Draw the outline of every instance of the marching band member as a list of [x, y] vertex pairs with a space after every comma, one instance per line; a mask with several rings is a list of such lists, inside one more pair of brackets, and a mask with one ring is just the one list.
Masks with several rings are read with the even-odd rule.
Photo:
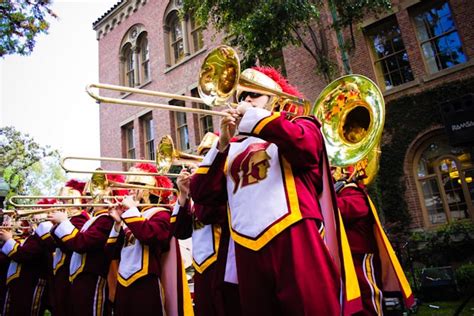
[[414, 299], [411, 289], [393, 249], [381, 225], [376, 211], [366, 192], [362, 179], [364, 172], [354, 171], [354, 167], [348, 167], [343, 170], [340, 178], [336, 186], [340, 188], [337, 192], [337, 203], [340, 210], [348, 238], [360, 287], [363, 310], [356, 315], [383, 315], [383, 292], [386, 291], [402, 293], [407, 307], [412, 307]]
[[[52, 309], [53, 315], [72, 315], [71, 292], [71, 284], [69, 280], [69, 268], [72, 252], [59, 241], [55, 245], [55, 249], [52, 264], [52, 273], [51, 290], [49, 291], [51, 298]], [[71, 178], [59, 192], [59, 196], [70, 196], [72, 201], [81, 201], [78, 199], [72, 199], [75, 197], [81, 197], [83, 191], [86, 183]], [[84, 210], [70, 218], [70, 221], [76, 229], [81, 230], [82, 226], [90, 219], [90, 215]], [[53, 233], [51, 239], [58, 239]], [[78, 209], [80, 209], [80, 205], [78, 205]]]
[[[172, 218], [174, 235], [180, 239], [186, 239], [192, 237], [193, 264], [195, 269], [194, 280], [194, 307], [196, 315], [206, 315], [210, 316], [217, 315], [240, 315], [240, 306], [238, 290], [238, 286], [224, 281], [225, 269], [230, 235], [227, 218], [226, 206], [224, 203], [217, 212], [206, 212], [201, 205], [194, 204], [189, 197], [189, 189], [191, 174], [194, 170], [183, 169], [177, 179], [177, 184], [179, 191], [178, 199], [173, 211]], [[198, 147], [198, 155], [204, 155], [218, 138], [217, 134], [207, 133]], [[218, 215], [220, 218], [205, 218], [203, 223], [197, 218], [198, 214], [209, 214]]]
[[[71, 315], [106, 315], [110, 312], [107, 302], [107, 293], [108, 289], [106, 280], [109, 268], [109, 261], [104, 252], [104, 248], [107, 242], [108, 236], [115, 220], [108, 213], [108, 208], [104, 207], [93, 207], [91, 213], [91, 217], [84, 224], [80, 230], [68, 219], [68, 215], [63, 212], [55, 212], [50, 215], [50, 218], [57, 226], [53, 228], [52, 232], [57, 238], [58, 243], [73, 252], [71, 258], [69, 268], [69, 279], [71, 283], [71, 303], [72, 311]], [[89, 192], [95, 197], [94, 201], [97, 202], [101, 201], [103, 196], [107, 196], [112, 194], [111, 188], [107, 188], [103, 191]], [[120, 176], [113, 176], [113, 181], [120, 181]], [[97, 190], [91, 187], [89, 182], [89, 190]], [[112, 177], [107, 174], [109, 180]]]
[[[212, 147], [191, 181], [191, 196], [195, 202], [206, 206], [206, 210], [228, 202], [231, 236], [235, 243], [236, 267], [227, 267], [226, 272], [237, 274], [243, 315], [337, 315], [341, 313], [340, 295], [341, 273], [344, 260], [339, 257], [338, 222], [334, 215], [337, 211], [333, 204], [334, 196], [323, 138], [319, 129], [320, 125], [313, 117], [298, 117], [289, 121], [286, 112], [271, 112], [273, 105], [280, 98], [249, 91], [237, 91], [237, 98], [240, 102], [238, 109], [224, 110], [231, 115], [221, 120], [219, 142]], [[300, 95], [277, 71], [271, 68], [246, 69], [241, 75], [267, 87], [295, 95]], [[358, 296], [346, 297], [347, 305], [344, 313], [350, 313], [350, 306], [358, 307]], [[236, 142], [228, 142], [237, 130], [242, 137]], [[327, 220], [325, 214], [332, 216], [333, 221], [328, 224], [322, 222]], [[329, 240], [326, 247], [323, 237]]]
[[[164, 207], [148, 207], [138, 208], [138, 203], [169, 204], [173, 199], [172, 192], [161, 188], [172, 189], [172, 183], [168, 178], [160, 176], [134, 175], [129, 175], [125, 181], [129, 184], [156, 187], [156, 190], [144, 189], [130, 189], [131, 196], [125, 197], [121, 203], [121, 207], [112, 207], [109, 212], [115, 223], [109, 237], [108, 248], [115, 245], [120, 251], [120, 258], [118, 270], [118, 282], [116, 292], [114, 308], [114, 315], [164, 315], [164, 301], [161, 294], [162, 268], [161, 264], [163, 253], [169, 250], [170, 237], [170, 210]], [[150, 164], [138, 164], [129, 171], [139, 171], [145, 173], [157, 173], [156, 167]]]
[[4, 229], [0, 229], [0, 240], [5, 242], [1, 251], [11, 259], [8, 269], [6, 282], [7, 286], [7, 290], [2, 315], [42, 315], [45, 308], [45, 295], [49, 258], [51, 253], [44, 241], [48, 237], [52, 224], [47, 221], [40, 223], [34, 231], [31, 226], [27, 221], [22, 221], [23, 227], [23, 233], [15, 239], [12, 232]]
[[[6, 278], [8, 269], [10, 262], [10, 261], [9, 257], [2, 252], [0, 252], [0, 310], [3, 308], [7, 289], [6, 284]], [[0, 243], [0, 247], [4, 246]]]

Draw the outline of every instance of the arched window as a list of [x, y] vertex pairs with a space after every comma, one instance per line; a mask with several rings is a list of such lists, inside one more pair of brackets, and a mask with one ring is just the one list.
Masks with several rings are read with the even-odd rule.
[[415, 162], [417, 185], [418, 192], [424, 213], [425, 222], [429, 226], [439, 225], [469, 218], [473, 220], [474, 209], [472, 201], [474, 200], [474, 168], [471, 153], [467, 148], [457, 147], [453, 147], [449, 145], [447, 137], [442, 134], [438, 134], [425, 141], [415, 156]]
[[148, 42], [147, 36], [146, 32], [143, 32], [140, 36], [138, 41], [140, 60], [140, 69], [141, 83], [145, 83], [149, 81], [150, 79], [150, 60]]
[[193, 55], [201, 50], [204, 46], [202, 31], [202, 26], [197, 23], [192, 14], [187, 14], [181, 19], [178, 13], [182, 6], [182, 1], [178, 0], [170, 0], [164, 14], [164, 19], [165, 23], [163, 27], [164, 32], [167, 66], [171, 66], [176, 64], [183, 60], [187, 56]]
[[132, 87], [136, 86], [135, 85], [135, 57], [130, 44], [124, 46], [123, 52], [125, 69], [125, 74], [124, 78], [125, 78], [124, 82], [127, 86]]
[[173, 11], [170, 16], [170, 24], [169, 22], [170, 30], [170, 43], [171, 55], [172, 61], [171, 59], [172, 64], [176, 64], [183, 58], [185, 53], [184, 50], [183, 34], [182, 25], [178, 15], [177, 11]]
[[136, 24], [130, 28], [124, 36], [121, 43], [120, 58], [120, 80], [122, 85], [133, 87], [140, 86], [150, 81], [151, 79], [150, 58], [149, 41], [148, 43], [147, 33], [142, 24]]

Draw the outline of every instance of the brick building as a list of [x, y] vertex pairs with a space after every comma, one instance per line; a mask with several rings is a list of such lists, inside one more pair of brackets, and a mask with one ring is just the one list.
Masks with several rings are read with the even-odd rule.
[[[349, 54], [342, 54], [339, 48], [341, 35], [347, 39], [348, 34], [338, 34], [328, 28], [327, 36], [330, 55], [340, 75], [349, 72], [363, 74], [376, 82], [383, 92], [387, 106], [387, 126], [384, 132], [380, 173], [397, 185], [397, 189], [391, 190], [383, 180], [379, 182], [384, 213], [398, 212], [389, 199], [407, 202], [399, 208], [409, 213], [409, 228], [431, 228], [451, 221], [473, 219], [474, 175], [473, 158], [474, 112], [472, 101], [474, 90], [474, 20], [470, 12], [474, 12], [474, 2], [466, 0], [439, 0], [433, 1], [402, 0], [393, 2], [393, 10], [383, 16], [370, 17], [355, 27], [355, 49]], [[177, 11], [181, 4], [181, 0], [121, 0], [93, 24], [99, 43], [99, 76], [102, 83], [116, 84], [197, 97], [197, 73], [208, 51], [222, 42], [223, 36], [210, 29], [202, 30], [189, 15], [180, 21]], [[100, 106], [101, 156], [154, 159], [154, 142], [165, 134], [171, 134], [179, 150], [191, 152], [196, 148], [205, 132], [218, 129], [218, 117], [106, 104]], [[289, 46], [282, 51], [289, 81], [298, 87], [310, 100], [314, 100], [327, 83], [315, 74], [315, 63], [303, 48]], [[189, 107], [206, 107], [189, 102], [102, 90], [102, 95], [126, 99], [143, 100]], [[332, 22], [332, 13], [326, 7], [321, 14], [322, 24], [328, 27]], [[386, 216], [387, 220], [396, 221], [396, 217]], [[392, 197], [383, 194], [392, 190]], [[114, 167], [110, 162], [105, 168]], [[418, 114], [424, 120], [416, 120]], [[410, 132], [401, 133], [405, 129]]]

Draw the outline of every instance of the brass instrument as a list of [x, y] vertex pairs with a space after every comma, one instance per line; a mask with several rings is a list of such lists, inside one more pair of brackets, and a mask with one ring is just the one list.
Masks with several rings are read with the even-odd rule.
[[238, 56], [234, 49], [228, 46], [222, 45], [210, 51], [204, 60], [200, 70], [198, 90], [200, 98], [179, 95], [106, 84], [89, 84], [86, 88], [86, 92], [93, 98], [99, 102], [160, 109], [181, 112], [222, 116], [223, 118], [229, 114], [218, 111], [200, 109], [169, 105], [150, 102], [104, 97], [93, 92], [92, 88], [147, 95], [193, 102], [198, 103], [203, 103], [209, 106], [221, 106], [226, 104], [235, 108], [238, 104], [227, 101], [233, 96], [236, 90], [246, 90], [271, 96], [276, 96], [281, 100], [280, 105], [283, 106], [289, 102], [293, 103], [304, 108], [305, 115], [310, 112], [310, 101], [276, 90], [269, 88], [263, 86], [249, 78], [244, 78], [240, 76], [241, 72], [240, 63]]
[[176, 150], [172, 139], [170, 135], [164, 135], [161, 139], [157, 147], [156, 156], [156, 165], [159, 173], [167, 174], [172, 165], [187, 165], [191, 163], [195, 163], [203, 160], [203, 156], [189, 154]]
[[[46, 198], [51, 199], [71, 199], [71, 197], [57, 196], [24, 196], [13, 196], [9, 198], [8, 203], [17, 208], [16, 213], [21, 216], [26, 216], [44, 213], [69, 208], [105, 207], [104, 208], [110, 207], [117, 206], [120, 200], [124, 198], [123, 196], [101, 196], [101, 199], [114, 201], [114, 203], [106, 204], [108, 203], [84, 203], [79, 205], [75, 204], [65, 203], [67, 204], [20, 204], [16, 202], [23, 200], [33, 200]], [[137, 205], [140, 207], [153, 206], [171, 206], [168, 204], [143, 204], [145, 203]], [[81, 199], [89, 200], [93, 200], [96, 198], [92, 196], [81, 196]], [[166, 189], [177, 193], [177, 189], [162, 188], [153, 188], [156, 190], [164, 190]], [[21, 208], [36, 208], [33, 210], [28, 210], [22, 211]], [[47, 207], [51, 209], [41, 209], [41, 207]]]
[[373, 81], [363, 75], [347, 75], [333, 81], [322, 91], [315, 102], [312, 113], [322, 122], [321, 131], [325, 140], [330, 165], [343, 168], [354, 164], [358, 170], [365, 170], [366, 177], [363, 183], [368, 184], [373, 180], [377, 172], [380, 153], [380, 145], [385, 116], [385, 107], [382, 93]]
[[[133, 175], [160, 176], [176, 177], [179, 175], [175, 173], [168, 173], [172, 165], [184, 165], [201, 161], [204, 157], [202, 156], [190, 154], [176, 150], [174, 143], [170, 135], [164, 135], [156, 147], [155, 161], [151, 160], [131, 159], [126, 158], [90, 157], [75, 157], [71, 156], [61, 158], [60, 163], [61, 167], [68, 173], [92, 173], [96, 175], [96, 182], [101, 182], [112, 188], [125, 189], [145, 189], [156, 190], [157, 188], [151, 186], [130, 184], [126, 183], [114, 182], [106, 179], [105, 174]], [[156, 164], [158, 173], [149, 173], [133, 171], [118, 171], [97, 169], [95, 170], [85, 170], [73, 169], [66, 167], [66, 161], [69, 160], [107, 161], [112, 162], [145, 163]], [[174, 191], [173, 189], [161, 188], [164, 190], [169, 190]]]

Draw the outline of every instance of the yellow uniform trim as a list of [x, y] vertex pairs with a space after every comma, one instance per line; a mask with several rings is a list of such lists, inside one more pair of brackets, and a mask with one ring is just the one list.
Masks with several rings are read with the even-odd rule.
[[177, 218], [176, 216], [171, 216], [170, 219], [170, 223], [175, 223]]
[[73, 282], [76, 277], [82, 272], [85, 266], [86, 259], [87, 253], [83, 254], [82, 253], [81, 264], [79, 268], [78, 268], [74, 274], [69, 276], [69, 281], [72, 282]]
[[140, 217], [139, 216], [135, 217], [123, 218], [124, 222], [127, 224], [140, 221], [144, 221], [147, 220], [143, 217]]
[[60, 267], [63, 266], [64, 263], [66, 258], [66, 254], [64, 253], [61, 254], [61, 258], [60, 260], [57, 264], [55, 268], [53, 270], [53, 275], [55, 275]]
[[382, 242], [389, 257], [392, 264], [405, 297], [406, 299], [412, 295], [412, 291], [404, 272], [396, 255], [383, 229], [381, 224], [376, 210], [369, 196], [368, 199], [374, 218], [376, 222], [376, 228], [378, 232], [375, 234], [378, 241]]
[[374, 292], [373, 295], [373, 302], [375, 306], [374, 306], [378, 315], [382, 315], [382, 313], [380, 301], [381, 297], [380, 298], [381, 292], [376, 283], [374, 276], [374, 272], [372, 269], [373, 254], [368, 254], [365, 256], [364, 265], [365, 265], [366, 277], [372, 288]]
[[261, 121], [254, 127], [253, 132], [254, 134], [258, 135], [265, 126], [272, 121], [280, 117], [282, 113], [278, 112], [274, 112], [271, 116], [267, 117]]
[[51, 236], [50, 232], [47, 233], [42, 236], [41, 237], [42, 240], [45, 240]]
[[126, 287], [128, 286], [141, 277], [142, 277], [148, 274], [149, 262], [149, 246], [145, 245], [142, 245], [142, 260], [143, 264], [142, 269], [141, 269], [133, 274], [127, 279], [123, 278], [120, 274], [120, 271], [118, 274], [118, 281], [121, 285]]
[[117, 237], [109, 237], [107, 240], [107, 244], [115, 243], [117, 241]]
[[108, 211], [106, 208], [105, 210], [101, 210], [97, 211], [94, 213], [93, 214], [94, 217], [96, 217], [103, 214], [108, 213]]
[[75, 237], [79, 231], [75, 228], [74, 229], [71, 233], [71, 234], [66, 235], [61, 238], [62, 241], [65, 242]]
[[19, 277], [21, 272], [21, 267], [22, 267], [20, 263], [18, 263], [16, 272], [8, 278], [7, 277], [6, 283], [7, 285], [13, 280]]
[[38, 282], [37, 286], [35, 288], [34, 294], [32, 307], [31, 310], [31, 315], [39, 315], [41, 302], [41, 299], [43, 295], [44, 289], [46, 285], [46, 280], [43, 279], [39, 279]]
[[196, 171], [194, 172], [197, 174], [207, 174], [210, 168], [211, 167], [198, 167]]
[[341, 215], [338, 209], [339, 216], [338, 214], [340, 230], [341, 247], [343, 259], [343, 267], [345, 274], [345, 287], [346, 297], [349, 302], [360, 297], [361, 296], [360, 289], [351, 253], [349, 244], [343, 223]]
[[202, 274], [207, 268], [217, 260], [219, 246], [221, 233], [221, 227], [217, 227], [213, 225], [212, 229], [213, 233], [214, 247], [214, 253], [208, 258], [200, 265], [193, 259], [193, 265], [196, 271]]
[[98, 279], [98, 283], [96, 297], [97, 297], [96, 302], [95, 311], [95, 315], [103, 315], [104, 301], [104, 288], [106, 283], [104, 278], [100, 277]]
[[[233, 230], [229, 220], [230, 231], [231, 229], [231, 235], [234, 241], [245, 247], [256, 251], [260, 249], [268, 243], [272, 239], [281, 232], [291, 225], [302, 219], [301, 211], [299, 207], [299, 203], [294, 178], [292, 172], [291, 166], [284, 157], [281, 157], [281, 161], [284, 171], [284, 175], [289, 205], [289, 214], [279, 222], [275, 223], [260, 236], [256, 239], [251, 239], [238, 234]], [[230, 210], [228, 210], [228, 217], [232, 219]]]
[[183, 316], [194, 316], [194, 312], [192, 302], [191, 300], [191, 296], [185, 271], [183, 263], [181, 258], [179, 264], [181, 272], [182, 293], [183, 301]]
[[13, 248], [7, 255], [9, 257], [10, 257], [17, 252], [19, 245], [20, 244], [16, 241], [15, 240], [15, 244]]

